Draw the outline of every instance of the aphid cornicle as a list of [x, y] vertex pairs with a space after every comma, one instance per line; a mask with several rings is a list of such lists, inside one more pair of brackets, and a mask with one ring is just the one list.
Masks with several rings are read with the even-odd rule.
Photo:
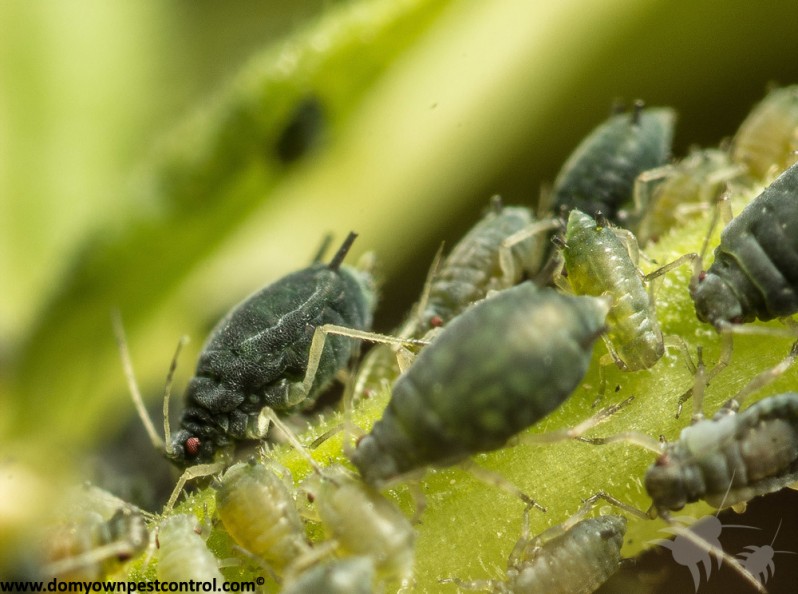
[[707, 271], [700, 274], [691, 284], [690, 291], [699, 320], [710, 323], [719, 328], [732, 324], [749, 322], [757, 319], [765, 321], [794, 314], [798, 309], [798, 164], [794, 164], [783, 173], [726, 226], [721, 235], [720, 244], [715, 250], [713, 263]]
[[594, 216], [600, 211], [611, 220], [615, 220], [619, 209], [632, 198], [635, 179], [642, 172], [664, 164], [670, 154], [675, 117], [674, 110], [667, 108], [643, 108], [642, 103], [637, 102], [631, 114], [622, 113], [613, 115], [589, 134], [578, 146], [564, 164], [553, 184], [551, 202], [552, 210], [556, 213], [563, 209], [570, 210], [574, 207]]
[[791, 392], [764, 398], [737, 415], [722, 410], [711, 419], [701, 421], [684, 429], [677, 441], [670, 443], [646, 473], [645, 486], [656, 508], [662, 510], [678, 510], [688, 503], [703, 500], [715, 506], [732, 506], [749, 500], [754, 497], [776, 491], [798, 481], [798, 393]]
[[351, 453], [352, 461], [369, 484], [378, 484], [407, 472], [430, 465], [450, 465], [463, 460], [472, 454], [501, 448], [510, 437], [540, 420], [563, 403], [584, 376], [590, 361], [593, 344], [603, 330], [608, 306], [604, 299], [563, 295], [551, 289], [537, 289], [531, 282], [525, 282], [478, 303], [447, 325], [436, 340], [421, 352], [411, 367], [394, 384], [390, 401], [382, 417]]
[[272, 468], [262, 463], [237, 463], [226, 471], [216, 492], [216, 506], [217, 512], [228, 534], [244, 549], [266, 561], [276, 573], [281, 574], [288, 566], [310, 550], [302, 521], [296, 508], [296, 503], [288, 487]]
[[568, 281], [576, 294], [599, 296], [607, 293], [613, 298], [607, 317], [607, 334], [608, 347], [617, 364], [626, 371], [633, 371], [651, 368], [664, 354], [664, 340], [654, 311], [654, 307], [643, 283], [642, 278], [627, 249], [611, 228], [598, 224], [594, 218], [574, 208], [570, 213], [562, 252], [568, 274]]
[[751, 174], [760, 179], [771, 179], [796, 161], [798, 148], [798, 85], [772, 90], [750, 113], [741, 125], [733, 139], [731, 154], [733, 160], [746, 166]]
[[284, 411], [311, 403], [352, 357], [359, 345], [353, 338], [336, 335], [328, 335], [311, 388], [306, 391], [303, 385], [315, 329], [328, 323], [358, 330], [369, 330], [376, 296], [370, 274], [341, 264], [356, 235], [351, 233], [329, 264], [318, 263], [282, 278], [257, 292], [232, 309], [216, 326], [203, 347], [195, 373], [186, 390], [186, 405], [181, 418], [181, 427], [167, 447], [167, 456], [175, 463], [183, 466], [213, 461], [215, 451], [236, 441], [259, 436], [258, 417], [264, 407]]

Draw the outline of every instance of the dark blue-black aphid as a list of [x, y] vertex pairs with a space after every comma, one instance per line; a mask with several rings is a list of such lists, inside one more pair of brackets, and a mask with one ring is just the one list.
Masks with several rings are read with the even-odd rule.
[[422, 351], [409, 369], [395, 382], [387, 409], [370, 433], [361, 439], [351, 455], [352, 461], [368, 484], [378, 485], [394, 477], [430, 465], [450, 465], [463, 460], [472, 454], [501, 448], [514, 435], [540, 420], [563, 403], [582, 379], [590, 362], [594, 342], [603, 331], [609, 303], [602, 298], [563, 295], [552, 289], [538, 289], [531, 282], [525, 282], [478, 303], [445, 326], [438, 338]]
[[311, 403], [355, 354], [359, 343], [352, 338], [338, 335], [328, 335], [310, 389], [303, 387], [312, 339], [317, 328], [328, 323], [358, 330], [370, 330], [376, 297], [371, 274], [341, 264], [357, 235], [351, 232], [329, 264], [318, 263], [283, 278], [253, 294], [231, 310], [216, 326], [207, 340], [200, 355], [195, 374], [187, 387], [185, 408], [181, 418], [181, 428], [166, 447], [168, 458], [182, 466], [211, 462], [216, 451], [238, 440], [260, 437], [258, 418], [264, 406], [282, 412]]
[[798, 313], [798, 163], [790, 167], [733, 219], [722, 232], [719, 245], [714, 252], [715, 260], [706, 272], [701, 272], [691, 283], [690, 291], [699, 320], [710, 323], [719, 329], [730, 324], [746, 323], [757, 319], [765, 321]]
[[613, 222], [618, 222], [618, 210], [632, 199], [635, 180], [640, 173], [664, 164], [669, 157], [675, 120], [675, 112], [669, 108], [644, 108], [642, 102], [636, 102], [631, 113], [615, 114], [591, 132], [578, 146], [565, 163], [554, 182], [550, 203], [554, 212], [576, 208], [593, 216], [600, 212]]

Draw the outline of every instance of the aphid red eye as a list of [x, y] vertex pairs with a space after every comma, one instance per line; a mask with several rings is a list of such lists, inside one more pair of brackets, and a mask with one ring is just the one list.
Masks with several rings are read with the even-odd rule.
[[186, 454], [192, 457], [198, 455], [201, 443], [199, 437], [192, 436], [187, 439], [185, 443], [185, 450]]
[[442, 318], [438, 315], [435, 315], [430, 318], [429, 322], [430, 326], [434, 328], [441, 327], [444, 323]]
[[705, 280], [707, 274], [706, 271], [702, 270], [699, 274], [698, 277], [698, 281], [701, 282], [704, 280]]
[[668, 454], [664, 453], [656, 459], [655, 464], [657, 466], [665, 466], [669, 464], [670, 464], [670, 458]]

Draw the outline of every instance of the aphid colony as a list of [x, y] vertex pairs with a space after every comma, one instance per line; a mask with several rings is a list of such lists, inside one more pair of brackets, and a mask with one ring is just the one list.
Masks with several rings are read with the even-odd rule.
[[[596, 444], [629, 441], [652, 447], [659, 456], [644, 477], [614, 476], [616, 483], [643, 479], [653, 512], [663, 516], [701, 498], [714, 505], [735, 505], [795, 482], [798, 471], [798, 395], [790, 393], [768, 397], [737, 413], [738, 404], [685, 428], [677, 441], [660, 445], [628, 431], [630, 409], [646, 398], [667, 398], [666, 394], [637, 394], [596, 413], [578, 389], [595, 354], [616, 365], [615, 378], [663, 366], [668, 340], [658, 320], [654, 279], [699, 256], [691, 253], [646, 276], [638, 269], [636, 232], [652, 243], [668, 235], [672, 227], [713, 210], [719, 194], [745, 194], [764, 178], [772, 182], [724, 230], [712, 265], [694, 279], [681, 300], [694, 299], [697, 316], [728, 336], [741, 322], [792, 315], [798, 308], [798, 165], [790, 165], [793, 147], [774, 131], [773, 117], [790, 123], [794, 139], [798, 125], [791, 112], [795, 89], [781, 89], [765, 99], [741, 128], [729, 154], [716, 149], [691, 153], [683, 162], [668, 163], [675, 118], [673, 110], [635, 105], [631, 112], [614, 114], [579, 145], [555, 180], [549, 201], [552, 209], [537, 219], [528, 208], [492, 202], [487, 216], [431, 270], [424, 293], [396, 338], [369, 334], [376, 295], [370, 271], [342, 264], [356, 236], [351, 233], [329, 263], [317, 262], [262, 289], [229, 312], [207, 339], [188, 389], [179, 432], [164, 442], [152, 439], [180, 467], [209, 466], [217, 529], [235, 543], [234, 556], [222, 565], [250, 568], [290, 591], [360, 591], [416, 585], [416, 533], [407, 514], [378, 489], [412, 480], [427, 469], [456, 465], [477, 455], [530, 441], [574, 440], [618, 413], [620, 434], [583, 438]], [[493, 477], [492, 482], [521, 495], [515, 525], [523, 520], [522, 539], [503, 543], [511, 552], [504, 580], [440, 573], [436, 578], [462, 587], [512, 592], [540, 591], [591, 592], [618, 568], [627, 520], [622, 514], [587, 518], [588, 506], [572, 517], [554, 501], [538, 500], [555, 513], [553, 527], [535, 537], [529, 522], [538, 498], [535, 484], [513, 485], [511, 480]], [[389, 399], [379, 421], [352, 445], [350, 415], [344, 419], [344, 451], [354, 471], [338, 464], [318, 466], [301, 483], [269, 451], [251, 462], [230, 462], [235, 443], [261, 437], [282, 415], [310, 404], [335, 377], [355, 365], [360, 339], [391, 342], [375, 348], [348, 383], [345, 406], [381, 391]], [[158, 533], [158, 575], [189, 580], [189, 574], [220, 577], [218, 560], [208, 552], [194, 515], [169, 514], [150, 527]], [[570, 401], [578, 399], [580, 425], [536, 437], [522, 433]], [[693, 363], [685, 337], [674, 337], [683, 350], [670, 359], [690, 371], [684, 381], [702, 394], [710, 376]], [[530, 450], [529, 457], [567, 447], [606, 452], [611, 449], [571, 442]], [[606, 498], [628, 515], [634, 507], [605, 494], [582, 493], [582, 499]], [[400, 376], [389, 360], [402, 352], [405, 360]], [[762, 374], [751, 392], [784, 371]]]

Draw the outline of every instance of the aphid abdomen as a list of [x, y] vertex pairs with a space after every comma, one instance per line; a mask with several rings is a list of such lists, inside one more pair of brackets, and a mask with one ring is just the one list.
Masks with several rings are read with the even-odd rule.
[[608, 337], [617, 355], [627, 370], [632, 371], [649, 368], [659, 360], [664, 352], [664, 342], [651, 302], [640, 275], [626, 248], [610, 228], [598, 226], [594, 218], [574, 208], [569, 216], [563, 253], [571, 286], [576, 294], [593, 296], [610, 295], [612, 302], [607, 317]]
[[338, 542], [343, 551], [350, 555], [366, 555], [372, 558], [379, 573], [386, 579], [398, 579], [405, 585], [409, 584], [413, 576], [415, 531], [409, 520], [403, 515], [400, 509], [374, 489], [358, 479], [343, 472], [333, 472], [331, 476], [323, 478], [315, 500], [315, 505], [327, 533]]
[[[433, 318], [437, 318], [438, 324], [447, 322], [455, 317], [473, 303], [485, 297], [489, 290], [508, 288], [502, 282], [503, 271], [501, 270], [499, 254], [502, 242], [515, 233], [531, 225], [534, 219], [530, 210], [523, 207], [503, 207], [498, 210], [492, 211], [469, 231], [458, 243], [447, 257], [432, 281], [426, 308], [422, 315], [422, 328], [428, 329]], [[511, 249], [516, 268], [516, 276], [512, 281], [517, 282], [521, 280], [520, 276], [524, 271], [531, 272], [539, 267], [543, 254], [541, 237], [532, 237], [516, 244]]]
[[715, 251], [715, 260], [692, 292], [698, 318], [716, 325], [723, 322], [747, 322], [759, 319], [764, 321], [794, 314], [798, 309], [798, 165], [793, 165], [746, 207], [722, 232], [720, 244]]
[[351, 459], [367, 482], [374, 483], [429, 464], [444, 465], [456, 463], [474, 453], [500, 448], [512, 436], [535, 423], [562, 404], [582, 378], [588, 367], [594, 342], [603, 330], [607, 304], [601, 299], [563, 295], [551, 289], [537, 289], [532, 283], [523, 283], [475, 305], [453, 321], [430, 346], [423, 350], [410, 369], [396, 381], [387, 409], [370, 433], [360, 441]]
[[626, 530], [626, 519], [621, 516], [607, 515], [581, 521], [561, 536], [548, 542], [532, 553], [531, 558], [521, 559], [518, 567], [511, 568], [512, 574], [507, 585], [507, 591], [517, 594], [536, 594], [542, 592], [557, 594], [588, 594], [594, 592], [619, 569], [621, 558], [620, 552]]
[[594, 216], [600, 211], [612, 220], [621, 206], [632, 198], [634, 183], [637, 176], [644, 171], [664, 164], [669, 156], [675, 119], [673, 110], [666, 108], [636, 108], [632, 114], [623, 113], [612, 116], [589, 134], [574, 151], [563, 166], [554, 183], [552, 205], [556, 213], [561, 206], [569, 210], [576, 208]]
[[795, 162], [798, 148], [798, 87], [791, 86], [773, 90], [754, 108], [741, 125], [734, 138], [731, 153], [734, 161], [744, 164], [754, 176], [762, 180], [770, 175], [782, 171]]
[[374, 590], [375, 568], [371, 558], [362, 556], [326, 561], [312, 566], [297, 576], [288, 576], [281, 594], [306, 594], [313, 593], [336, 594], [373, 594]]
[[218, 568], [217, 560], [207, 547], [204, 540], [196, 531], [198, 524], [194, 516], [186, 514], [178, 514], [165, 519], [159, 528], [158, 539], [159, 544], [158, 573], [158, 579], [162, 581], [173, 582], [193, 580], [203, 582], [215, 582], [220, 585], [225, 581]]
[[293, 499], [285, 484], [265, 464], [239, 463], [227, 470], [216, 493], [217, 511], [229, 535], [243, 548], [266, 561], [277, 573], [281, 573], [288, 565], [310, 549], [306, 541], [304, 528]]
[[657, 508], [678, 510], [686, 504], [702, 499], [715, 506], [729, 506], [777, 490], [798, 480], [798, 393], [786, 393], [761, 400], [738, 415], [720, 413], [711, 420], [704, 420], [683, 430], [678, 441], [670, 445], [664, 454], [647, 472], [645, 481], [647, 490]]

